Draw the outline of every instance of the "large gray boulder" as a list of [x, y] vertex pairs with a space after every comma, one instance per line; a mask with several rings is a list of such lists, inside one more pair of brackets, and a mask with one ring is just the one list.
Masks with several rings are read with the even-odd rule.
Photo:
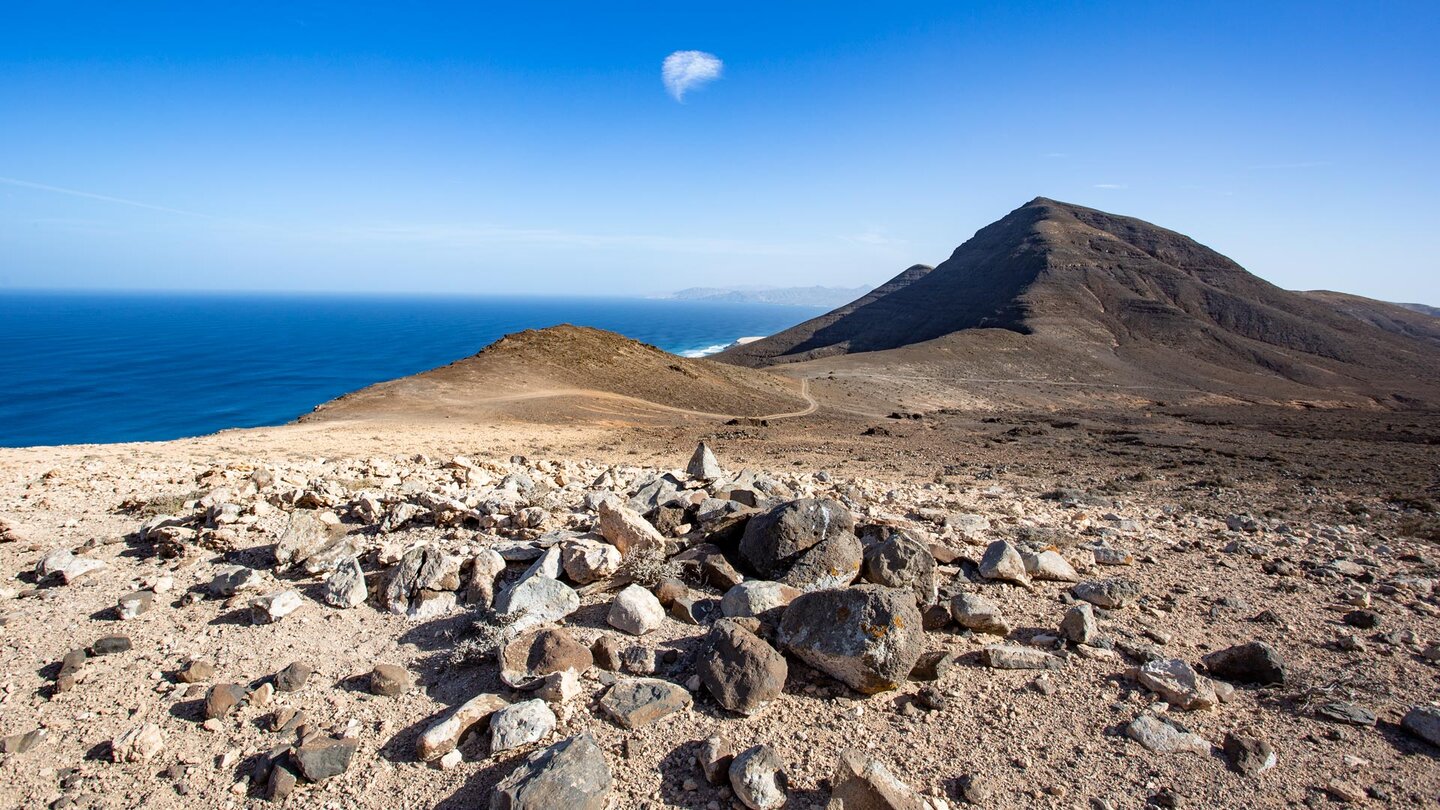
[[875, 585], [862, 585], [843, 589], [817, 591], [799, 596], [785, 610], [778, 633], [781, 644], [802, 661], [832, 676], [858, 691], [869, 694], [896, 688], [907, 679], [924, 649], [924, 633], [921, 614], [909, 592]]
[[784, 503], [750, 519], [739, 543], [739, 555], [749, 566], [766, 578], [808, 591], [842, 587], [853, 582], [860, 570], [864, 551], [854, 532], [854, 518], [843, 504], [831, 499], [802, 499]]
[[934, 558], [928, 546], [903, 531], [890, 529], [883, 539], [864, 548], [862, 577], [872, 583], [889, 587], [909, 589], [914, 593], [918, 604], [922, 606], [933, 604], [938, 598], [938, 587]]
[[490, 810], [552, 810], [557, 807], [572, 810], [605, 810], [612, 785], [611, 771], [604, 754], [590, 734], [586, 733], [560, 742], [532, 755], [496, 785], [490, 801]]

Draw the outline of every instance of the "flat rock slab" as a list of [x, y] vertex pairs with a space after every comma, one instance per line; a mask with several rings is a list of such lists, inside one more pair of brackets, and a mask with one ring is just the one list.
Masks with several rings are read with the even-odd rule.
[[1151, 715], [1146, 714], [1138, 717], [1125, 728], [1126, 735], [1150, 751], [1163, 754], [1184, 753], [1208, 754], [1211, 746], [1204, 738]]
[[1024, 670], [1041, 669], [1049, 670], [1060, 669], [1064, 662], [1056, 656], [1036, 648], [1010, 644], [988, 646], [982, 650], [982, 659], [987, 666], [998, 669]]
[[649, 678], [625, 678], [617, 681], [599, 701], [601, 709], [622, 727], [633, 729], [647, 726], [675, 712], [689, 709], [694, 701], [689, 692], [682, 687], [664, 680]]

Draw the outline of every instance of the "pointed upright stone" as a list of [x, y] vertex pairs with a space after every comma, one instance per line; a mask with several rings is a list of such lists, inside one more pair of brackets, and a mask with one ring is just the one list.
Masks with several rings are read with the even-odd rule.
[[691, 478], [712, 481], [718, 480], [724, 476], [724, 472], [714, 454], [705, 442], [700, 442], [688, 463], [686, 471]]

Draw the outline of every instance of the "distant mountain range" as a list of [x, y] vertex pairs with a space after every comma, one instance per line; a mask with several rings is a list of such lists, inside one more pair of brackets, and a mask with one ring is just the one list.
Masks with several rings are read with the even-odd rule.
[[1440, 317], [1440, 307], [1436, 307], [1417, 303], [1397, 303], [1396, 305], [1409, 310], [1434, 317]]
[[734, 303], [753, 303], [834, 308], [845, 304], [871, 289], [867, 286], [848, 288], [817, 286], [803, 287], [763, 288], [738, 288], [696, 287], [684, 289], [661, 297], [666, 299]]

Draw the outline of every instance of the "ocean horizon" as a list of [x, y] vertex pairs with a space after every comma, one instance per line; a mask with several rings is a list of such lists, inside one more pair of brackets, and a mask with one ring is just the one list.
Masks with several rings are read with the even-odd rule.
[[9, 290], [0, 293], [0, 377], [6, 381], [6, 396], [0, 399], [0, 447], [166, 440], [213, 433], [222, 429], [281, 425], [293, 421], [323, 402], [378, 382], [414, 374], [470, 356], [507, 333], [568, 323], [610, 330], [676, 354], [695, 357], [717, 352], [741, 337], [772, 334], [821, 313], [816, 307], [613, 297], [436, 294], [65, 291]]

